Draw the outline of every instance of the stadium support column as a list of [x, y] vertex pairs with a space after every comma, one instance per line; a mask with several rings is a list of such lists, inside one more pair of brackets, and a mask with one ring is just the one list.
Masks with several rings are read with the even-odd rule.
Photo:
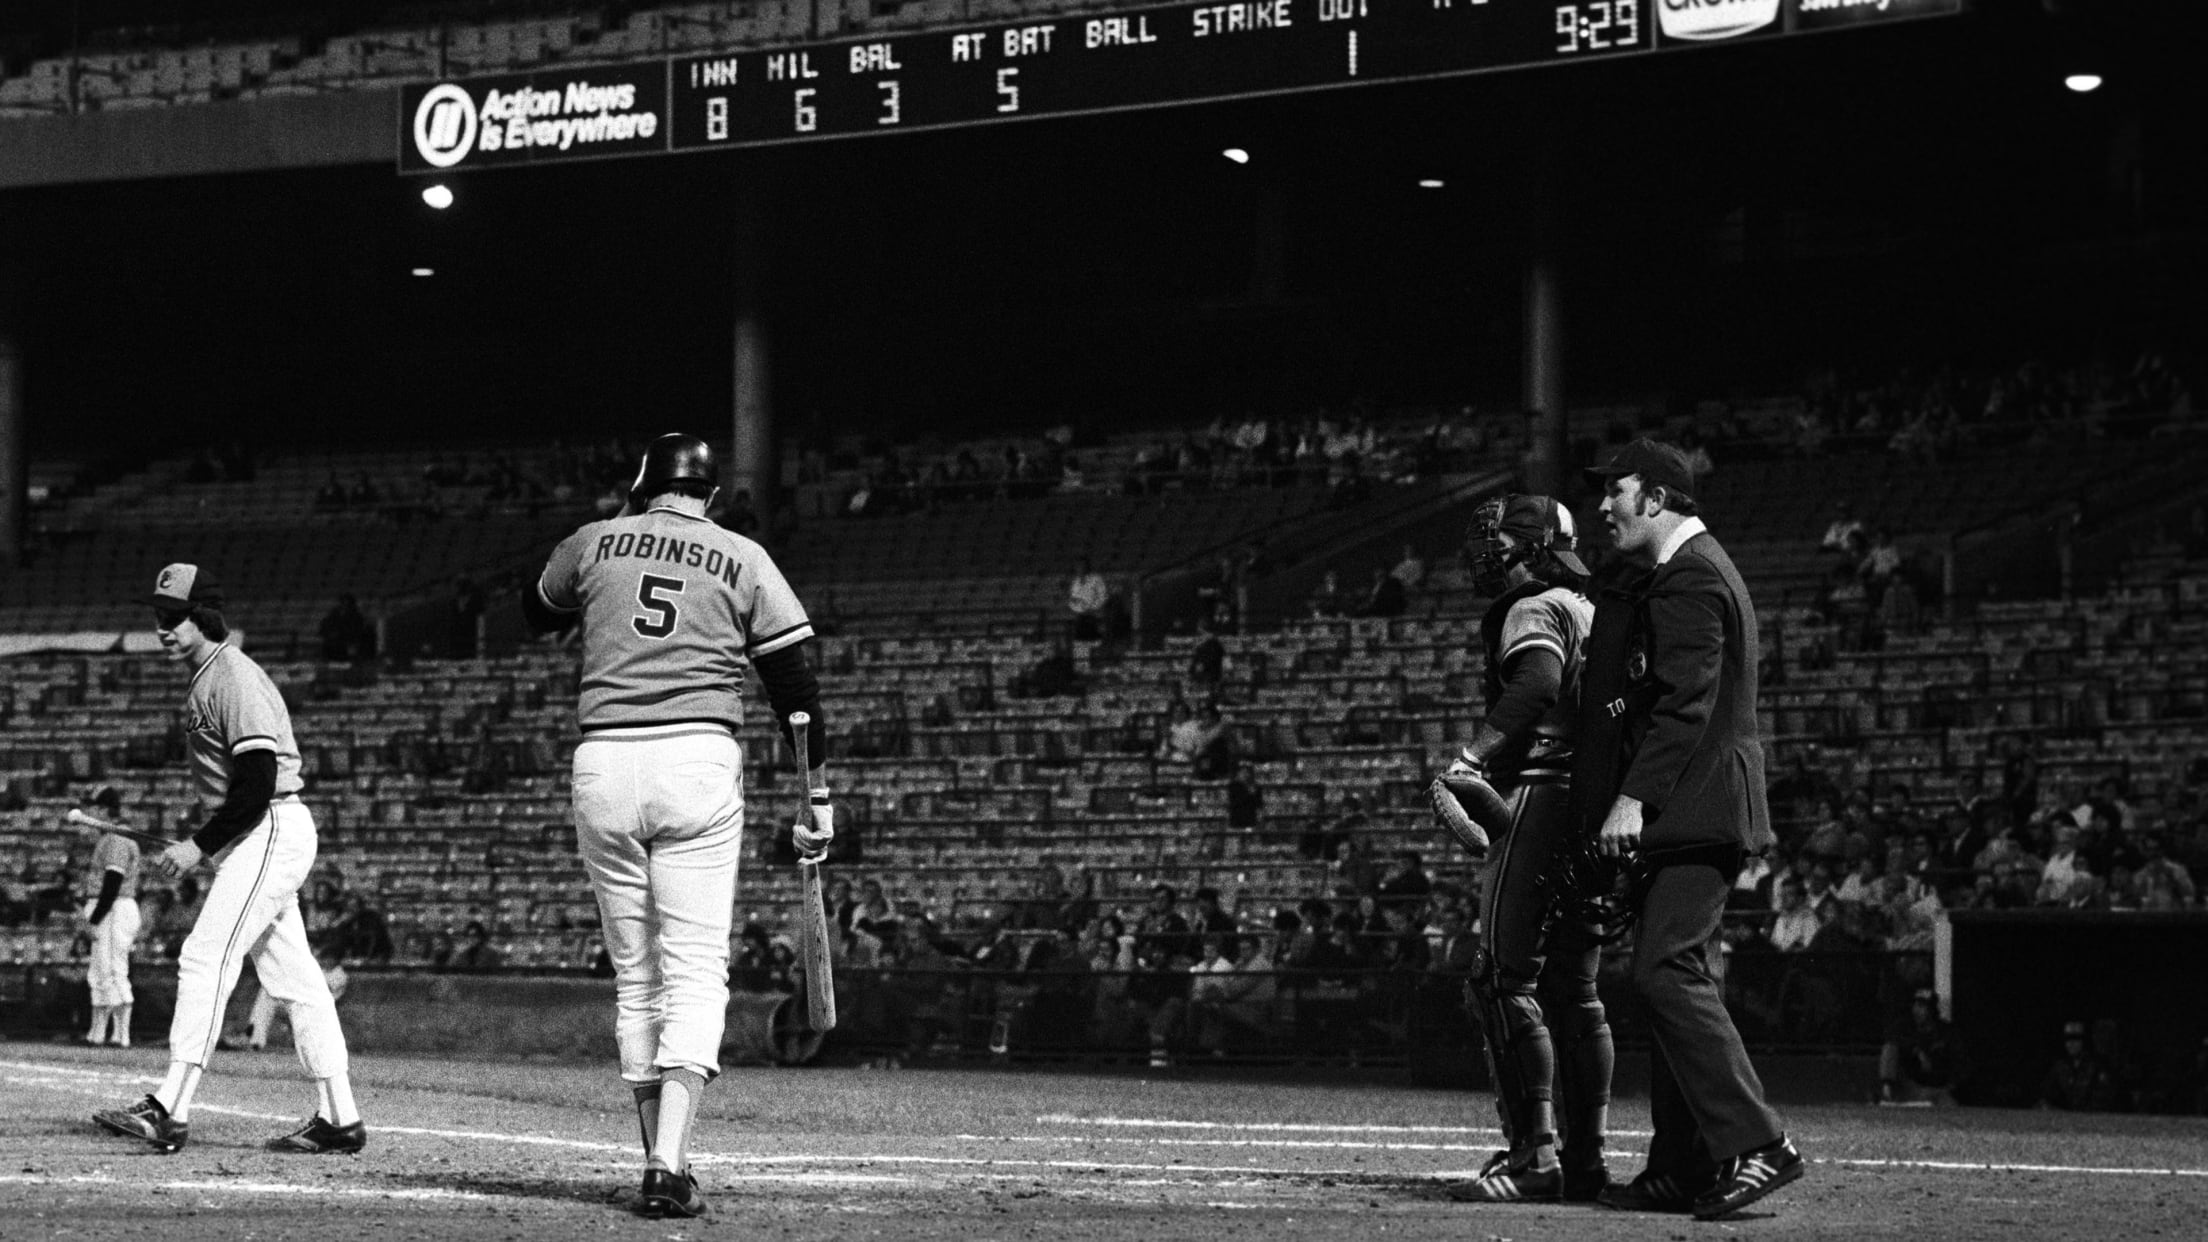
[[1569, 504], [1570, 498], [1561, 491], [1567, 420], [1564, 387], [1564, 297], [1554, 256], [1544, 247], [1537, 249], [1526, 270], [1524, 292], [1524, 406], [1528, 413], [1528, 444], [1525, 465], [1525, 487], [1532, 492], [1563, 497]]
[[0, 329], [0, 565], [12, 567], [21, 565], [27, 520], [27, 430], [23, 402], [23, 383], [21, 353], [15, 337]]
[[1568, 420], [1565, 389], [1565, 293], [1560, 252], [1566, 228], [1561, 216], [1570, 199], [1558, 193], [1553, 122], [1545, 119], [1533, 123], [1532, 167], [1523, 204], [1526, 212], [1526, 261], [1523, 290], [1523, 406], [1527, 414], [1527, 442], [1523, 484], [1528, 491], [1560, 497], [1569, 506], [1575, 494], [1565, 489], [1564, 467]]
[[775, 433], [769, 364], [769, 345], [763, 290], [765, 233], [760, 216], [765, 207], [755, 189], [736, 203], [734, 213], [732, 367], [732, 419], [733, 445], [729, 485], [732, 491], [748, 490], [762, 536], [771, 526], [776, 500]]

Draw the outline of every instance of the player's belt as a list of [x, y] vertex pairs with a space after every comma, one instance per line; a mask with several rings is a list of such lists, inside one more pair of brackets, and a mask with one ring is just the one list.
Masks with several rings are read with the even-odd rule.
[[734, 738], [734, 730], [725, 724], [707, 721], [690, 721], [670, 724], [595, 727], [584, 731], [582, 740], [586, 742], [607, 741], [652, 741], [694, 736]]

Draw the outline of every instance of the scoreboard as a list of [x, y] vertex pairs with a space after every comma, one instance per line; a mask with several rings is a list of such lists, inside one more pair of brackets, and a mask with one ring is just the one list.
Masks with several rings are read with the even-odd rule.
[[407, 85], [400, 96], [400, 171], [407, 173], [739, 147], [1135, 109], [1627, 57], [1957, 14], [1968, 0], [1227, 0], [1030, 17], [987, 24], [609, 64], [567, 65], [517, 74]]

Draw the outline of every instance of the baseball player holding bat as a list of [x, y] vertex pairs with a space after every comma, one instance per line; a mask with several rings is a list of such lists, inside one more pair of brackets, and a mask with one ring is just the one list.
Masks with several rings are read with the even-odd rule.
[[[692, 1127], [706, 1083], [716, 1076], [727, 1002], [728, 950], [744, 813], [739, 728], [746, 668], [755, 671], [780, 722], [804, 711], [812, 762], [826, 759], [818, 686], [800, 648], [814, 633], [800, 602], [764, 549], [705, 517], [718, 487], [711, 449], [697, 437], [670, 433], [651, 442], [621, 514], [583, 527], [558, 544], [538, 582], [522, 589], [523, 614], [540, 633], [581, 622], [583, 650], [577, 720], [582, 739], [573, 756], [573, 793], [579, 848], [599, 904], [603, 934], [616, 974], [616, 1034], [621, 1070], [637, 1106], [646, 1162], [637, 1209], [648, 1217], [698, 1217], [707, 1211], [688, 1160]], [[834, 836], [827, 790], [808, 773], [811, 815], [792, 834], [800, 854], [819, 854]]]
[[[1492, 1157], [1477, 1178], [1449, 1192], [1464, 1201], [1594, 1200], [1608, 1181], [1603, 1154], [1614, 1049], [1596, 984], [1600, 950], [1599, 934], [1569, 902], [1564, 868], [1574, 844], [1569, 782], [1585, 638], [1593, 615], [1570, 512], [1547, 495], [1510, 495], [1478, 508], [1464, 550], [1479, 590], [1495, 599], [1482, 620], [1487, 715], [1431, 790], [1439, 818], [1474, 854], [1489, 851], [1481, 914], [1483, 941], [1472, 970], [1469, 996], [1483, 1033], [1507, 1147]], [[1562, 1151], [1558, 1146], [1556, 1086], [1562, 1087]]]
[[[85, 1044], [130, 1047], [130, 1023], [134, 997], [129, 976], [130, 953], [141, 927], [141, 914], [137, 900], [141, 852], [137, 843], [125, 834], [104, 831], [95, 847], [88, 878], [97, 886], [86, 898], [84, 917], [93, 939], [86, 972], [92, 1013]], [[121, 796], [117, 788], [103, 785], [87, 799], [111, 820], [120, 819]]]
[[164, 1152], [175, 1152], [188, 1141], [193, 1100], [220, 1033], [224, 1010], [249, 954], [262, 984], [291, 1012], [298, 1058], [317, 1089], [316, 1111], [299, 1129], [269, 1141], [270, 1150], [310, 1154], [361, 1151], [367, 1138], [350, 1086], [348, 1048], [324, 977], [309, 948], [296, 896], [316, 858], [318, 840], [313, 816], [297, 796], [304, 785], [290, 719], [279, 692], [258, 664], [228, 642], [221, 590], [210, 574], [189, 562], [165, 566], [150, 597], [158, 637], [169, 659], [191, 670], [184, 719], [193, 772], [211, 815], [193, 837], [167, 846], [151, 864], [172, 880], [209, 859], [216, 868], [200, 913], [181, 950], [168, 1071], [160, 1087], [135, 1105], [94, 1114], [96, 1123], [115, 1135], [141, 1140]]

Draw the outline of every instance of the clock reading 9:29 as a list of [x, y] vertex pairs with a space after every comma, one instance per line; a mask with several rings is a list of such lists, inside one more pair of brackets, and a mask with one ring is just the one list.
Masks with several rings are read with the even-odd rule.
[[1583, 0], [1578, 3], [1565, 3], [1557, 5], [1555, 30], [1557, 37], [1556, 52], [1562, 55], [1642, 46], [1641, 0]]

